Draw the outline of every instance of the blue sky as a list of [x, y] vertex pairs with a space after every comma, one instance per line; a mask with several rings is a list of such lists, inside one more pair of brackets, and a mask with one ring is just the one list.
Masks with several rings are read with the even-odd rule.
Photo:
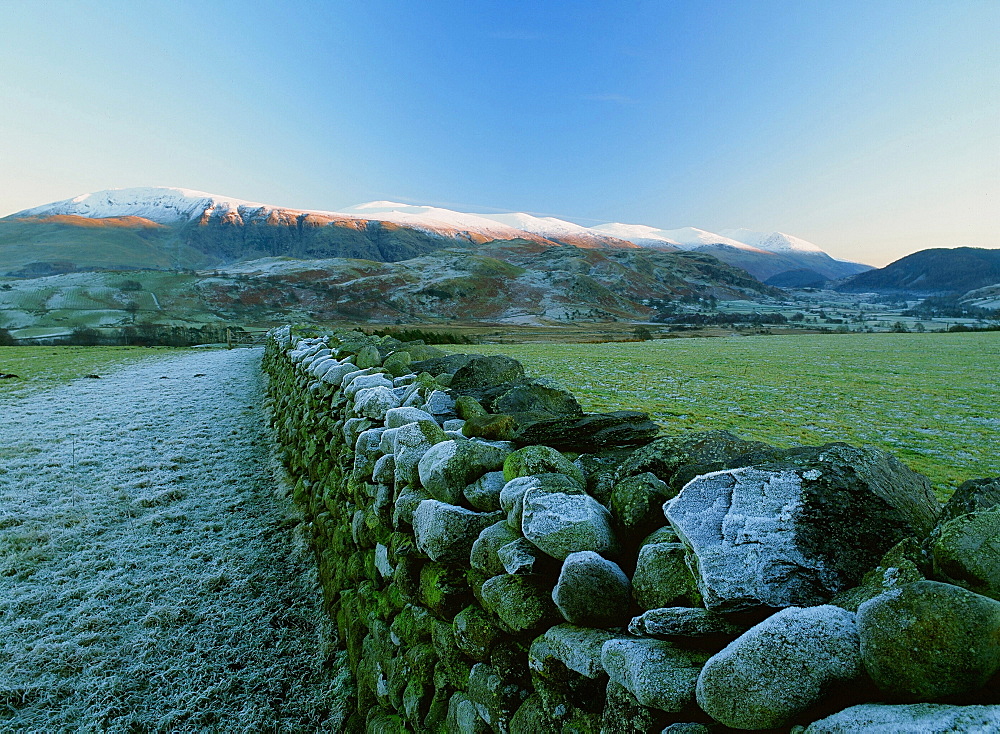
[[811, 240], [836, 256], [880, 265], [924, 247], [1000, 246], [1000, 2], [989, 0], [830, 2], [591, 2], [363, 1], [353, 2], [79, 2], [4, 0], [0, 10], [0, 214], [99, 189], [151, 185], [179, 186], [299, 208], [334, 209], [377, 198], [483, 211], [527, 211], [592, 224], [608, 221], [715, 230], [731, 227], [785, 231]]

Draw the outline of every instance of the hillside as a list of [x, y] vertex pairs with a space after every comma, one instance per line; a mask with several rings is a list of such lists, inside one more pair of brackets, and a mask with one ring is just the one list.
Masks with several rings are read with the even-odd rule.
[[836, 286], [836, 290], [853, 293], [872, 292], [887, 294], [910, 294], [914, 296], [948, 295], [959, 295], [978, 289], [1000, 283], [1000, 250], [980, 248], [962, 247], [958, 248], [938, 248], [919, 251], [881, 268], [850, 277]]
[[788, 271], [809, 269], [826, 279], [841, 278], [869, 267], [835, 260], [815, 245], [781, 232], [727, 231], [732, 237], [690, 227], [668, 230], [641, 225], [615, 224], [587, 227], [564, 220], [525, 213], [481, 214], [387, 201], [368, 202], [337, 212], [288, 208], [178, 188], [134, 188], [101, 191], [24, 210], [0, 220], [0, 272], [28, 276], [102, 268], [204, 268], [267, 257], [290, 257], [302, 259], [353, 258], [387, 262], [407, 260], [450, 246], [477, 247], [487, 242], [521, 240], [547, 247], [568, 246], [584, 249], [691, 251], [711, 255], [762, 280]]

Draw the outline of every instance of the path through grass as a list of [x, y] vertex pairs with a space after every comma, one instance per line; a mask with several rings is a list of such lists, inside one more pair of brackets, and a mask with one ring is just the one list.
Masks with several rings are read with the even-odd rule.
[[724, 429], [784, 446], [842, 441], [857, 444], [873, 444], [892, 452], [916, 470], [929, 476], [942, 499], [965, 479], [1000, 475], [1000, 333], [974, 334], [873, 334], [814, 336], [767, 336], [706, 339], [677, 339], [637, 343], [478, 345], [467, 351], [507, 354], [521, 360], [530, 374], [550, 376], [575, 393], [587, 411], [642, 409], [669, 431]]
[[306, 534], [282, 482], [263, 411], [259, 350], [193, 350], [112, 372], [100, 380], [78, 380], [54, 389], [0, 399], [0, 732], [305, 732], [338, 730], [348, 680], [323, 603]]

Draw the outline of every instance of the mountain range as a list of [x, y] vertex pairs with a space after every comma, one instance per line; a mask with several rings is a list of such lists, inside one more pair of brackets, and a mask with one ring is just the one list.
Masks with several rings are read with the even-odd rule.
[[919, 297], [950, 295], [960, 296], [969, 292], [1000, 284], [1000, 250], [968, 247], [936, 248], [924, 250], [908, 255], [882, 268], [865, 272], [846, 279], [835, 285], [835, 290], [854, 293], [874, 292]]
[[568, 221], [524, 213], [480, 214], [384, 201], [366, 203], [337, 212], [293, 209], [178, 188], [132, 188], [101, 191], [28, 209], [0, 219], [0, 272], [29, 276], [96, 268], [206, 269], [268, 257], [307, 259], [350, 258], [384, 262], [404, 261], [448, 247], [477, 247], [489, 242], [516, 241], [547, 247], [572, 247], [584, 249], [691, 251], [711, 256], [746, 271], [761, 281], [791, 279], [794, 286], [846, 277], [867, 270], [869, 266], [834, 259], [813, 244], [788, 234], [737, 229], [714, 233], [690, 227], [669, 230], [640, 225], [615, 223], [588, 228]]

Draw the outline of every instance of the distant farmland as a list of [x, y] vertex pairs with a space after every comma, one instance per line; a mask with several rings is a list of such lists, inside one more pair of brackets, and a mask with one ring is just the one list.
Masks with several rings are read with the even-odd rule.
[[551, 377], [576, 394], [586, 410], [644, 409], [669, 432], [720, 429], [783, 446], [842, 441], [858, 445], [871, 444], [890, 451], [914, 469], [929, 476], [940, 498], [946, 498], [959, 483], [971, 478], [1000, 475], [1000, 418], [995, 400], [1000, 393], [1000, 333], [962, 334], [893, 334], [886, 333], [819, 336], [773, 336], [667, 340], [635, 343], [478, 345], [468, 351], [510, 355], [522, 361], [530, 375]]

